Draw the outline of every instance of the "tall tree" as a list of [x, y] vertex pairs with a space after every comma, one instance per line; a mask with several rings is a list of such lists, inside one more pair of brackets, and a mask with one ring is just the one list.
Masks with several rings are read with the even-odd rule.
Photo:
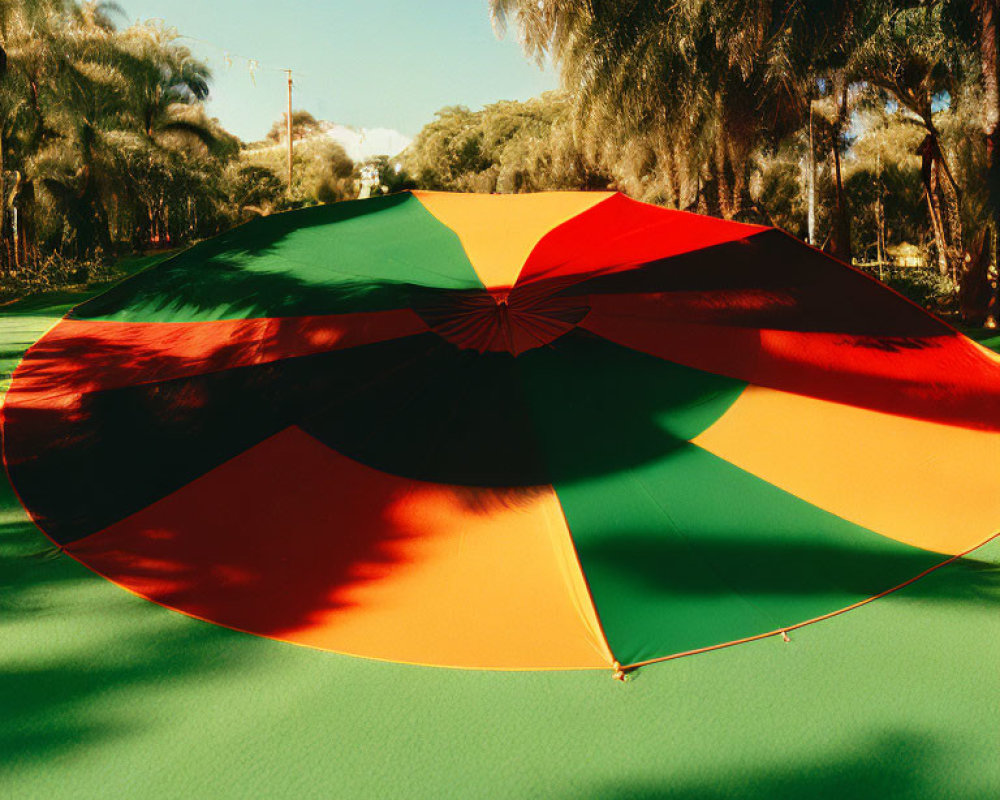
[[[118, 240], [136, 246], [217, 229], [228, 202], [220, 195], [224, 164], [238, 152], [238, 142], [203, 112], [210, 76], [206, 67], [177, 42], [177, 32], [151, 23], [116, 30], [113, 5], [52, 0], [0, 0], [0, 41], [6, 57], [6, 70], [0, 79], [0, 172], [6, 180], [0, 196], [0, 259], [6, 265], [36, 267], [43, 251], [78, 258], [110, 253]], [[16, 211], [17, 229], [9, 222], [8, 210]]]
[[[975, 243], [969, 256], [966, 279], [962, 294], [967, 297], [983, 298], [989, 294], [989, 261], [996, 261], [996, 245], [1000, 224], [1000, 0], [922, 0], [923, 5], [932, 9], [943, 8], [943, 21], [948, 24], [947, 32], [953, 38], [966, 44], [974, 51], [977, 68], [979, 115], [986, 156], [986, 197], [985, 208], [989, 230], [975, 237]], [[997, 279], [991, 303], [995, 315], [1000, 307], [1000, 279]], [[978, 286], [970, 285], [978, 281]]]
[[[924, 129], [925, 135], [917, 150], [922, 160], [922, 179], [941, 273], [957, 282], [965, 257], [960, 208], [960, 189], [945, 154], [935, 119], [935, 103], [946, 93], [956, 94], [962, 71], [962, 52], [958, 42], [949, 37], [942, 24], [942, 6], [928, 6], [904, 9], [893, 8], [894, 4], [885, 0], [882, 4], [882, 14], [852, 54], [851, 66], [855, 74], [881, 90], [908, 112], [910, 118]], [[884, 102], [883, 97], [876, 95], [875, 102]]]
[[778, 140], [801, 125], [814, 89], [816, 69], [836, 64], [854, 5], [846, 0], [617, 0], [600, 3], [579, 0], [492, 0], [491, 9], [499, 30], [511, 22], [517, 25], [526, 51], [537, 59], [549, 54], [559, 63], [564, 84], [578, 99], [582, 127], [602, 131], [619, 146], [638, 137], [646, 138], [664, 180], [666, 200], [676, 205], [698, 205], [702, 210], [733, 218], [751, 211], [748, 187], [750, 155], [762, 142]]

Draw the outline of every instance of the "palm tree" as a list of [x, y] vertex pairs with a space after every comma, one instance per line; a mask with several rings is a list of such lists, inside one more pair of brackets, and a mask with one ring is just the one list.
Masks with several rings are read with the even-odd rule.
[[[194, 233], [199, 218], [213, 230], [226, 200], [219, 195], [223, 164], [237, 153], [239, 143], [203, 112], [210, 76], [206, 67], [176, 42], [177, 33], [155, 25], [139, 25], [118, 32], [111, 18], [114, 6], [88, 3], [0, 0], [0, 39], [6, 59], [6, 72], [0, 79], [0, 133], [4, 163], [14, 167], [13, 191], [3, 191], [0, 207], [18, 211], [18, 237], [0, 223], [0, 233], [16, 266], [37, 261], [39, 224], [45, 231], [46, 246], [80, 258], [98, 251], [108, 254], [123, 230], [134, 246]], [[40, 204], [58, 213], [42, 214], [36, 210]]]
[[[43, 176], [34, 169], [38, 154], [50, 149], [72, 129], [88, 127], [91, 115], [77, 113], [83, 106], [90, 112], [106, 101], [115, 76], [104, 63], [111, 26], [100, 5], [68, 6], [62, 3], [34, 3], [8, 4], [3, 20], [3, 31], [7, 69], [0, 83], [0, 103], [4, 111], [4, 150], [14, 156], [16, 169], [13, 189], [3, 195], [4, 211], [11, 203], [21, 223], [11, 250], [15, 266], [36, 257], [33, 229], [37, 182]], [[79, 141], [90, 141], [86, 136]]]
[[942, 8], [938, 6], [897, 10], [887, 8], [885, 15], [852, 56], [852, 67], [872, 85], [885, 92], [909, 113], [911, 119], [925, 130], [925, 136], [917, 151], [922, 157], [922, 177], [941, 273], [955, 281], [959, 278], [964, 258], [960, 209], [960, 189], [946, 158], [935, 120], [935, 100], [945, 92], [954, 92], [961, 78], [962, 54], [956, 42], [947, 35], [941, 23]]
[[[942, 25], [950, 38], [961, 43], [975, 55], [978, 89], [979, 116], [986, 154], [986, 190], [985, 194], [986, 228], [982, 234], [976, 237], [968, 261], [960, 296], [983, 298], [990, 294], [988, 273], [990, 264], [995, 258], [997, 236], [1000, 231], [1000, 0], [922, 0], [921, 5], [935, 11], [941, 10]], [[993, 305], [1000, 308], [1000, 281], [994, 290]], [[974, 311], [970, 316], [985, 316], [982, 312]], [[981, 300], [973, 304], [987, 307]]]
[[985, 135], [988, 155], [988, 176], [989, 198], [995, 231], [1000, 229], [1000, 0], [945, 0], [944, 4], [951, 18], [976, 46], [978, 50], [983, 97], [983, 131]]
[[834, 63], [829, 54], [841, 48], [853, 4], [844, 0], [743, 0], [620, 0], [599, 4], [577, 0], [492, 0], [491, 9], [499, 31], [512, 21], [518, 26], [526, 52], [538, 59], [550, 54], [560, 66], [564, 83], [578, 98], [583, 130], [606, 132], [618, 148], [638, 138], [648, 138], [655, 162], [665, 178], [667, 199], [677, 205], [696, 203], [708, 212], [730, 217], [746, 214], [749, 205], [748, 178], [750, 155], [760, 144], [777, 141], [803, 124], [816, 70]]
[[[134, 145], [128, 150], [134, 161], [139, 149], [146, 148], [146, 163], [151, 179], [156, 172], [158, 190], [142, 193], [138, 184], [150, 185], [150, 181], [130, 182], [127, 203], [131, 207], [133, 220], [133, 244], [139, 247], [151, 241], [170, 241], [170, 209], [167, 196], [171, 180], [184, 173], [184, 163], [178, 163], [171, 154], [182, 153], [209, 154], [224, 161], [235, 153], [238, 143], [207, 118], [201, 104], [208, 96], [211, 73], [204, 63], [194, 58], [188, 48], [178, 45], [176, 32], [161, 26], [147, 25], [130, 28], [119, 36], [119, 66], [126, 78], [121, 128], [138, 131], [145, 140], [138, 148]], [[133, 177], [140, 168], [141, 162], [132, 164]]]

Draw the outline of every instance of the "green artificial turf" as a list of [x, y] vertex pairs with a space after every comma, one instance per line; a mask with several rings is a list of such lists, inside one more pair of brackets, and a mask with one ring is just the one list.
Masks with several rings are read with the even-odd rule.
[[[554, 798], [717, 800], [724, 798], [922, 798], [995, 800], [1000, 789], [1000, 540], [884, 599], [793, 633], [789, 644], [774, 638], [642, 668], [624, 685], [604, 672], [493, 673], [403, 666], [335, 655], [241, 634], [183, 616], [130, 595], [57, 552], [27, 519], [6, 483], [0, 483], [0, 798]], [[23, 349], [54, 322], [57, 311], [36, 307], [0, 317], [0, 373], [9, 374]], [[1000, 469], [984, 462], [969, 469]]]
[[119, 277], [108, 282], [42, 291], [0, 305], [0, 319], [5, 319], [11, 316], [61, 317], [76, 305], [111, 288], [116, 284], [172, 256], [175, 251], [160, 251], [144, 255], [134, 255], [123, 258], [116, 262], [115, 267]]
[[993, 328], [974, 328], [962, 330], [966, 335], [977, 341], [984, 346], [994, 350], [1000, 352], [1000, 330]]

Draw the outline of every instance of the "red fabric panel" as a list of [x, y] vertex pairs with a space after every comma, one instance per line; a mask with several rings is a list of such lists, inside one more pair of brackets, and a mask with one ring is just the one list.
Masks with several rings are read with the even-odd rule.
[[384, 473], [345, 458], [293, 425], [146, 508], [89, 537], [67, 545], [66, 550], [95, 571], [153, 601], [229, 627], [338, 652], [417, 663], [480, 668], [608, 668], [611, 660], [589, 604], [559, 504], [551, 488], [493, 489], [426, 483]]
[[609, 274], [627, 270], [637, 265], [744, 238], [769, 229], [763, 226], [742, 224], [654, 206], [635, 201], [621, 194], [616, 194], [550, 231], [533, 249], [517, 280], [519, 286], [536, 280]]
[[427, 331], [427, 324], [412, 310], [398, 310], [313, 317], [237, 320], [182, 323], [133, 323], [63, 319], [25, 354], [4, 405], [56, 405], [71, 402], [72, 396], [140, 383], [162, 381], [373, 343]]
[[[872, 278], [773, 228], [744, 239], [648, 262], [628, 271], [580, 278], [560, 279], [531, 283], [531, 289], [561, 283], [560, 292], [575, 296], [618, 295], [629, 313], [747, 328], [831, 332], [880, 337], [926, 337], [953, 333], [953, 329]], [[636, 305], [641, 295], [642, 307]]]
[[653, 298], [633, 298], [595, 295], [587, 298], [593, 310], [579, 325], [616, 343], [687, 366], [720, 374], [762, 386], [899, 415], [987, 430], [1000, 430], [1000, 360], [958, 333], [921, 337], [876, 337], [838, 333], [758, 329], [678, 321], [669, 315], [642, 314], [642, 307]]
[[147, 508], [91, 536], [66, 546], [70, 553], [101, 574], [157, 602], [224, 625], [278, 637], [309, 626], [318, 612], [337, 606], [339, 589], [398, 568], [393, 552], [407, 536], [406, 526], [395, 526], [385, 511], [398, 495], [405, 494], [413, 482], [387, 476], [354, 464], [292, 427]]

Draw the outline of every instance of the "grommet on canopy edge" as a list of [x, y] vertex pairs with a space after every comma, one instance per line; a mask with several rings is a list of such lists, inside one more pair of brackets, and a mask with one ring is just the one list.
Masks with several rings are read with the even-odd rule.
[[627, 674], [618, 661], [614, 661], [612, 666], [614, 670], [612, 678], [617, 681], [623, 682], [627, 681]]

